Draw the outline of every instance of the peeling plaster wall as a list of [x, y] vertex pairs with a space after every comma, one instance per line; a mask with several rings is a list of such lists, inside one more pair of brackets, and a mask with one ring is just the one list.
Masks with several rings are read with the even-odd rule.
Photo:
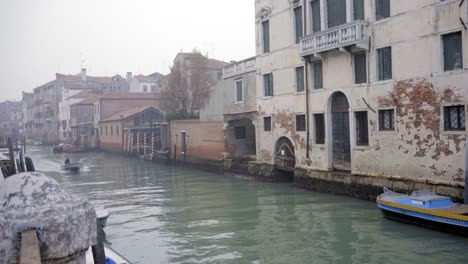
[[[353, 85], [353, 64], [352, 55], [334, 50], [322, 53], [324, 89], [310, 91], [310, 115], [308, 119], [310, 126], [310, 159], [306, 159], [306, 132], [295, 132], [295, 115], [306, 113], [305, 94], [295, 92], [295, 67], [304, 65], [299, 54], [299, 46], [294, 42], [292, 1], [266, 0], [256, 0], [256, 14], [265, 7], [269, 8], [271, 53], [265, 54], [261, 53], [261, 19], [257, 17], [256, 29], [257, 51], [257, 104], [259, 115], [257, 126], [257, 154], [259, 163], [273, 164], [275, 143], [282, 135], [287, 137], [295, 144], [296, 166], [305, 169], [328, 170], [332, 168], [332, 159], [330, 97], [337, 91], [343, 92], [348, 99], [350, 107], [351, 166], [352, 173], [404, 176], [454, 182], [463, 181], [464, 167], [464, 149], [466, 132], [443, 132], [443, 105], [462, 104], [467, 108], [468, 84], [468, 33], [459, 22], [460, 12], [459, 1], [391, 1], [391, 18], [374, 22], [373, 1], [365, 0], [365, 18], [370, 21], [370, 49], [368, 53], [368, 84]], [[441, 34], [462, 31], [464, 69], [452, 72], [443, 72]], [[392, 62], [393, 80], [377, 81], [376, 49], [392, 46]], [[369, 146], [356, 146], [354, 111], [368, 111]], [[395, 109], [395, 131], [385, 132], [379, 131], [377, 110]], [[314, 113], [325, 113], [326, 141], [322, 146], [314, 144]], [[273, 72], [274, 97], [263, 97], [263, 74]], [[272, 132], [265, 132], [263, 126], [263, 116], [272, 116]], [[309, 87], [312, 79], [309, 73]]]

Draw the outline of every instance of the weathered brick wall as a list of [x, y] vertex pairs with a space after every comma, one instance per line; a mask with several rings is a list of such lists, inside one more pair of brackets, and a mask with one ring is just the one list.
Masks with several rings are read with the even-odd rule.
[[[223, 132], [224, 123], [220, 121], [182, 120], [175, 121], [171, 121], [170, 125], [171, 137], [171, 150], [174, 151], [174, 144], [177, 144], [177, 155], [182, 155], [181, 136], [181, 131], [185, 131], [188, 138], [188, 145], [187, 156], [195, 158], [205, 159], [222, 160], [224, 157], [225, 147], [224, 130]], [[176, 141], [176, 134], [177, 136], [177, 142]]]

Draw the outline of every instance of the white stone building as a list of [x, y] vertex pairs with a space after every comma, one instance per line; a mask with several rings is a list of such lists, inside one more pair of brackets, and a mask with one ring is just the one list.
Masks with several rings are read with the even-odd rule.
[[[260, 117], [257, 128], [257, 154], [259, 167], [270, 167], [274, 176], [276, 170], [294, 172], [296, 183], [313, 189], [334, 188], [329, 186], [374, 186], [369, 192], [373, 195], [383, 185], [391, 185], [397, 189], [419, 188], [418, 184], [450, 188], [437, 190], [456, 196], [464, 176], [464, 148], [466, 133], [466, 113], [468, 86], [468, 1], [412, 0], [256, 0], [257, 105]], [[415, 183], [398, 185], [401, 179]], [[351, 192], [351, 188], [341, 188], [338, 192]], [[336, 178], [337, 171], [344, 174]], [[253, 166], [252, 172], [259, 173]]]
[[136, 93], [160, 92], [162, 88], [162, 86], [160, 82], [162, 77], [165, 77], [161, 74], [157, 72], [147, 76], [143, 75], [139, 74], [141, 75], [132, 76], [131, 72], [127, 73], [127, 78], [130, 79], [129, 86], [129, 92]]

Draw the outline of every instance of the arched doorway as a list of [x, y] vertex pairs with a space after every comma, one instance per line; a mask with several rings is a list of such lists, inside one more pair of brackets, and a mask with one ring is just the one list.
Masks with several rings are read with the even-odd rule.
[[294, 147], [292, 143], [289, 139], [285, 137], [280, 137], [276, 143], [275, 148], [275, 168], [285, 171], [292, 172], [294, 171], [295, 163], [295, 158]]
[[350, 170], [351, 166], [350, 134], [349, 115], [349, 104], [347, 99], [345, 95], [341, 92], [337, 92], [332, 95], [331, 101], [332, 123], [332, 156], [333, 168], [343, 170]]

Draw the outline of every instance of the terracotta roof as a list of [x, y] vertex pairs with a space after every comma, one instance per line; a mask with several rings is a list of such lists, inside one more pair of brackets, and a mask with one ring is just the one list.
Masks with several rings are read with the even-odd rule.
[[69, 97], [70, 98], [87, 98], [93, 96], [97, 97], [97, 92], [93, 91], [84, 91], [80, 92], [74, 95]]
[[140, 99], [155, 100], [159, 99], [159, 96], [157, 94], [153, 93], [107, 93], [100, 96], [101, 99]]
[[159, 111], [157, 109], [151, 106], [140, 106], [142, 107], [137, 107], [129, 109], [126, 110], [110, 116], [100, 121], [100, 122], [104, 122], [115, 121], [124, 120], [133, 116], [147, 111], [151, 109], [155, 111]]
[[158, 80], [150, 76], [138, 75], [137, 75], [133, 77], [142, 82], [155, 82]]
[[100, 85], [96, 83], [84, 82], [70, 82], [66, 81], [65, 83], [64, 81], [64, 87], [65, 89], [74, 90], [96, 90], [100, 88]]

